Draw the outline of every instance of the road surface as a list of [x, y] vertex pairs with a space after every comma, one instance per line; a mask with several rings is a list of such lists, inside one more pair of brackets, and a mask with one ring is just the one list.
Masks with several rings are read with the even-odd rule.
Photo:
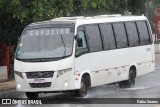
[[[156, 56], [156, 70], [153, 72], [136, 78], [136, 83], [135, 87], [131, 88], [119, 88], [117, 84], [107, 85], [100, 86], [98, 87], [94, 87], [90, 89], [89, 90], [87, 96], [84, 98], [160, 98], [160, 59], [160, 54], [159, 54], [157, 55]], [[106, 104], [94, 104], [94, 100], [93, 103], [91, 100], [90, 104], [63, 104], [41, 105], [37, 105], [37, 107], [43, 106], [42, 107], [48, 106], [55, 107], [95, 107], [99, 106], [102, 107], [106, 107]], [[26, 98], [25, 94], [22, 92], [18, 92], [14, 89], [12, 89], [10, 90], [1, 91], [0, 94], [0, 98]], [[50, 93], [46, 94], [39, 94], [39, 97], [42, 98], [54, 98], [74, 98], [74, 97], [73, 93]], [[125, 104], [121, 105], [107, 104], [107, 107], [122, 107], [120, 106], [127, 107], [160, 107], [160, 104], [145, 104], [147, 105], [141, 104]], [[23, 105], [15, 105], [18, 107], [23, 107]], [[52, 101], [49, 102], [52, 103]], [[29, 107], [28, 105], [27, 107]]]

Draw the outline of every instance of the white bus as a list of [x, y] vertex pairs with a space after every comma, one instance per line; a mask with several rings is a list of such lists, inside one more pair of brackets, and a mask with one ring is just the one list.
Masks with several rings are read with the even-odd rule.
[[37, 98], [39, 93], [53, 92], [64, 91], [73, 91], [81, 97], [84, 97], [87, 93], [88, 88], [105, 84], [114, 83], [118, 83], [120, 88], [131, 87], [135, 85], [135, 78], [150, 72], [154, 71], [155, 67], [154, 51], [154, 47], [152, 33], [151, 28], [147, 19], [145, 16], [137, 16], [101, 15], [103, 16], [85, 17], [62, 17], [47, 21], [29, 24], [24, 30], [18, 44], [15, 56], [14, 67], [15, 74], [16, 86], [17, 91], [25, 92], [28, 98]]

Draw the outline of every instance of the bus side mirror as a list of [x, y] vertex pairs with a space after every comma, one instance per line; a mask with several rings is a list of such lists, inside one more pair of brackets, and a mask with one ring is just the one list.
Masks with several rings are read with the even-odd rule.
[[82, 47], [83, 46], [82, 43], [82, 38], [79, 38], [77, 39], [78, 47]]

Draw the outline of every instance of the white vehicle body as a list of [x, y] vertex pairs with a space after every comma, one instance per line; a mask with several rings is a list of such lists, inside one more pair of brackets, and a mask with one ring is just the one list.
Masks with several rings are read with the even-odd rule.
[[[116, 42], [116, 37], [118, 33], [116, 35], [117, 30], [116, 24], [123, 23], [126, 32], [128, 27], [126, 27], [125, 23], [130, 22], [135, 23], [138, 27], [137, 22], [141, 21], [146, 23], [149, 39], [148, 43], [142, 45], [141, 41], [139, 39], [139, 45], [135, 46], [129, 46], [129, 40], [127, 40], [127, 47], [124, 46], [123, 48], [117, 46], [119, 43], [115, 43], [116, 47], [109, 49], [104, 49], [105, 47], [102, 42], [102, 49], [95, 51], [88, 46], [86, 47], [89, 49], [83, 53], [76, 55], [77, 42], [75, 38], [73, 41], [73, 46], [71, 55], [57, 60], [43, 61], [25, 61], [15, 58], [14, 65], [15, 77], [16, 83], [16, 87], [17, 91], [30, 92], [41, 92], [56, 91], [75, 90], [80, 89], [81, 85], [81, 80], [82, 76], [86, 74], [90, 76], [90, 82], [91, 87], [106, 84], [127, 80], [128, 80], [129, 76], [129, 72], [131, 68], [135, 68], [136, 77], [146, 74], [150, 72], [154, 71], [155, 67], [154, 52], [154, 48], [151, 28], [146, 17], [142, 16], [113, 16], [109, 17], [104, 15], [105, 16], [91, 17], [79, 17], [57, 18], [49, 21], [31, 24], [27, 27], [32, 27], [45, 24], [56, 23], [54, 22], [63, 23], [74, 23], [74, 37], [76, 36], [79, 28], [85, 32], [85, 37], [89, 36], [89, 31], [86, 31], [87, 29], [92, 30], [92, 34], [96, 34], [91, 26], [94, 25], [99, 27], [99, 33], [101, 29], [101, 24], [111, 24], [114, 31], [114, 38]], [[53, 77], [46, 78], [40, 77], [44, 75], [37, 72], [45, 72], [47, 71], [52, 71]], [[28, 78], [27, 75], [28, 71], [32, 76], [32, 73], [37, 73], [36, 75], [40, 75], [39, 78]], [[87, 45], [92, 45], [93, 43], [88, 43], [88, 41], [92, 39], [89, 37], [86, 40]], [[51, 84], [48, 86], [39, 86], [39, 84], [43, 85], [47, 82]], [[92, 48], [97, 46], [97, 38], [92, 40], [96, 43]], [[140, 35], [140, 31], [137, 30], [137, 34]], [[32, 31], [30, 36], [35, 35]], [[101, 38], [101, 42], [103, 41], [105, 37]], [[102, 37], [102, 31], [99, 36]], [[24, 45], [21, 43], [18, 45]], [[62, 72], [59, 75], [58, 72]], [[32, 88], [30, 84], [33, 84]], [[126, 33], [127, 36], [130, 34]], [[85, 26], [89, 26], [88, 28]], [[79, 27], [82, 26], [82, 28]]]

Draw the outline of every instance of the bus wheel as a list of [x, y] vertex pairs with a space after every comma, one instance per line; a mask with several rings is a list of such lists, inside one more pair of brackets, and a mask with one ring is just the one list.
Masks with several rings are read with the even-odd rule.
[[136, 76], [134, 70], [131, 69], [129, 73], [129, 80], [122, 81], [118, 83], [120, 88], [129, 88], [135, 86], [135, 78]]
[[38, 98], [38, 93], [34, 92], [26, 92], [26, 95], [28, 99], [34, 99]]
[[85, 97], [87, 93], [88, 88], [87, 84], [87, 80], [86, 82], [84, 78], [82, 78], [81, 83], [81, 88], [80, 89], [75, 91], [75, 94], [79, 97]]

